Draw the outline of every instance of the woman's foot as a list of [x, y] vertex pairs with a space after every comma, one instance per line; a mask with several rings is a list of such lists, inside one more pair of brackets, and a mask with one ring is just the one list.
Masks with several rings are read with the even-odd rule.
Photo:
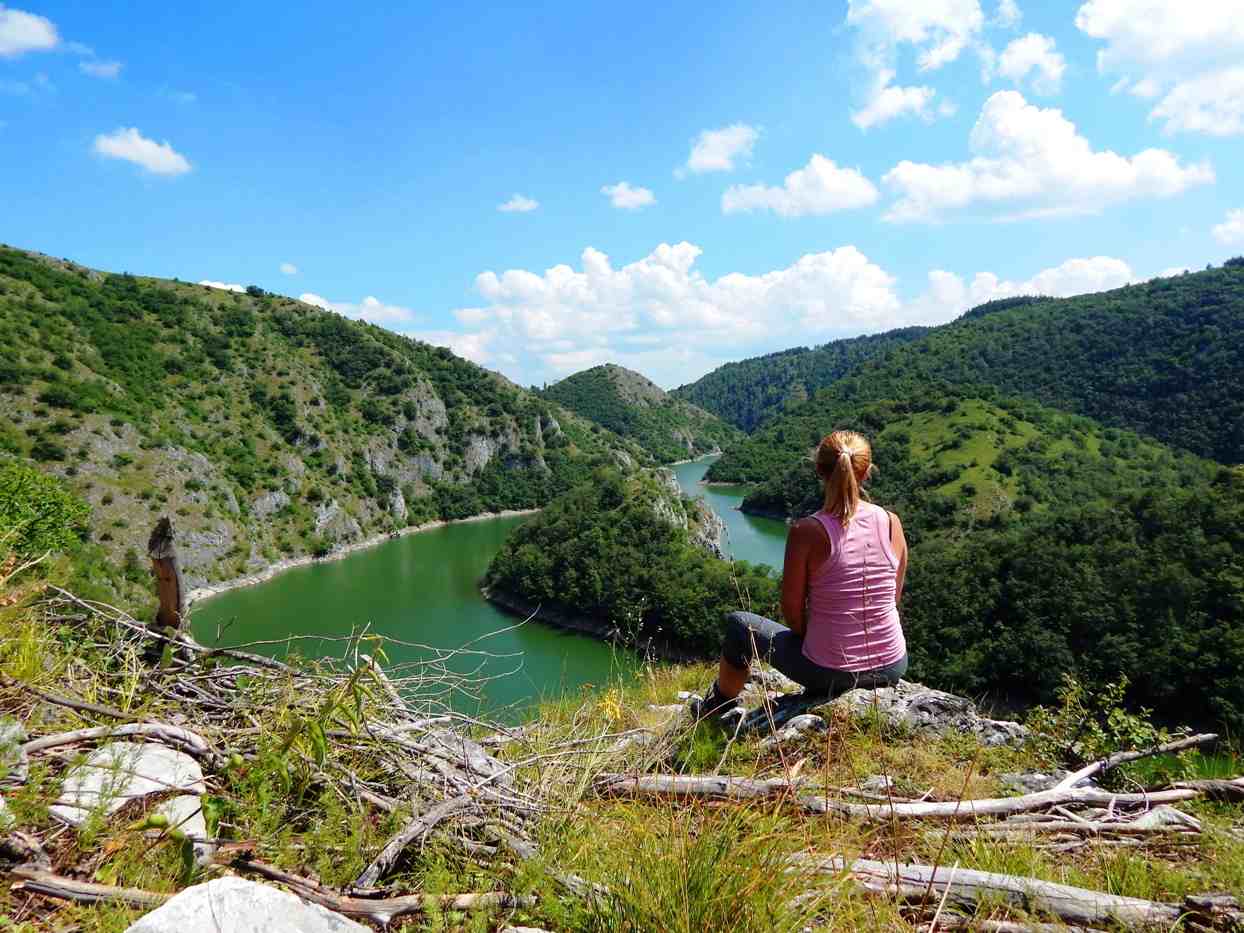
[[737, 698], [723, 696], [715, 680], [703, 699], [691, 702], [690, 709], [693, 719], [700, 721], [707, 719], [719, 720], [739, 709], [740, 705]]

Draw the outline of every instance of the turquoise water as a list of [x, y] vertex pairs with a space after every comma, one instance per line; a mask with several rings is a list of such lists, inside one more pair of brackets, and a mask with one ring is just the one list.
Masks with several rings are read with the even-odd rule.
[[271, 643], [252, 649], [276, 657], [292, 649], [307, 657], [343, 656], [351, 631], [363, 630], [386, 637], [387, 669], [432, 661], [458, 648], [443, 664], [462, 680], [462, 688], [446, 698], [458, 711], [500, 713], [507, 707], [517, 707], [626, 675], [637, 664], [632, 656], [598, 640], [521, 620], [497, 609], [481, 597], [476, 584], [509, 532], [526, 518], [506, 517], [450, 525], [390, 540], [337, 561], [317, 563], [289, 570], [265, 583], [220, 594], [193, 606], [192, 625], [195, 636], [208, 644], [235, 645], [259, 641]]
[[[191, 624], [196, 638], [211, 645], [253, 645], [251, 650], [277, 657], [292, 651], [308, 657], [343, 657], [352, 632], [364, 631], [384, 637], [388, 668], [413, 672], [415, 664], [443, 663], [462, 686], [446, 699], [459, 712], [495, 714], [629, 675], [638, 663], [633, 655], [591, 638], [520, 620], [495, 608], [480, 595], [476, 584], [510, 532], [526, 518], [506, 517], [451, 525], [390, 540], [337, 561], [317, 563], [289, 570], [262, 584], [230, 591], [194, 605]], [[706, 459], [673, 467], [686, 494], [703, 497], [727, 524], [727, 550], [736, 559], [781, 567], [786, 530], [783, 522], [747, 516], [737, 510], [747, 487], [706, 487], [699, 484], [712, 459]]]
[[746, 515], [738, 510], [738, 506], [752, 487], [742, 485], [706, 486], [700, 482], [716, 457], [708, 457], [672, 467], [685, 494], [694, 497], [702, 497], [725, 521], [727, 528], [727, 552], [733, 559], [766, 564], [780, 571], [782, 567], [787, 527], [783, 521]]

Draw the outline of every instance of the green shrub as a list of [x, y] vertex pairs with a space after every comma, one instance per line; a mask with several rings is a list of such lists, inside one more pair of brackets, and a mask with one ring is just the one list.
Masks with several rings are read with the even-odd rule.
[[48, 551], [65, 552], [75, 548], [86, 533], [89, 507], [66, 489], [54, 478], [16, 460], [0, 461], [0, 543], [21, 557], [33, 557]]

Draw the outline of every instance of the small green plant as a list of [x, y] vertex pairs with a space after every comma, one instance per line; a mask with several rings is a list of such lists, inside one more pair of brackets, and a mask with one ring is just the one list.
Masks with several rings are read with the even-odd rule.
[[1071, 675], [1065, 675], [1057, 694], [1059, 703], [1056, 707], [1037, 706], [1028, 714], [1027, 723], [1031, 731], [1030, 743], [1037, 754], [1048, 762], [1075, 767], [1104, 758], [1117, 751], [1150, 748], [1169, 740], [1169, 732], [1151, 722], [1151, 711], [1142, 707], [1132, 712], [1123, 704], [1129, 682], [1125, 675], [1096, 689], [1089, 688]]

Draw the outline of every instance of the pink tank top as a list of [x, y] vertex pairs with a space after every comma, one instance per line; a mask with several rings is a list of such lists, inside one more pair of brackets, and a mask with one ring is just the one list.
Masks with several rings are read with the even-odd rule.
[[803, 644], [803, 655], [819, 666], [848, 671], [869, 671], [895, 664], [906, 655], [906, 646], [896, 603], [898, 561], [890, 542], [889, 514], [881, 507], [861, 501], [854, 517], [845, 528], [838, 519], [819, 510], [814, 516], [827, 532], [831, 546], [830, 557], [809, 581], [808, 625]]

